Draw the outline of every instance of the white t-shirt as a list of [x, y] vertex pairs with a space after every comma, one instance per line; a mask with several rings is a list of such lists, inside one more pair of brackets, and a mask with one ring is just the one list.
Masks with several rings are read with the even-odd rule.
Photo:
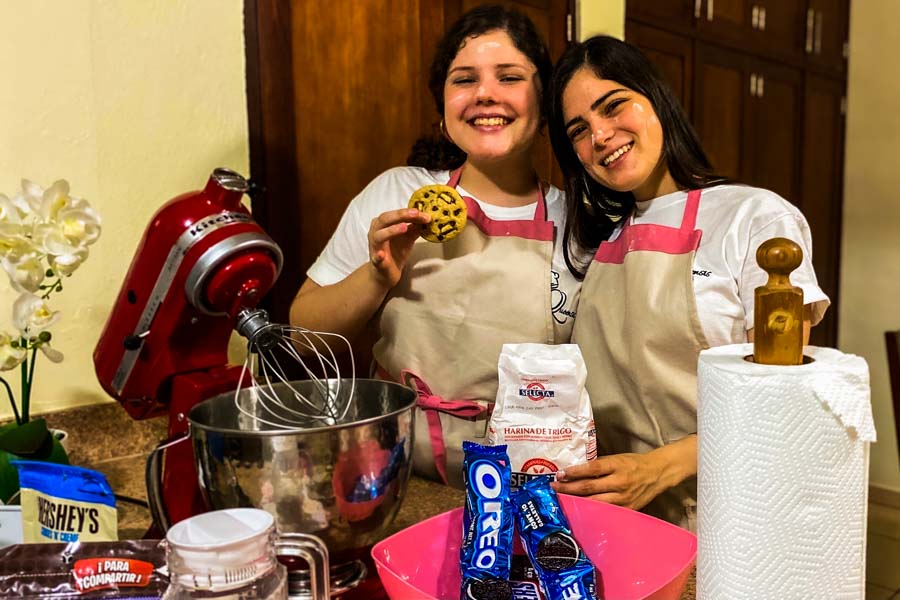
[[[813, 326], [821, 320], [830, 301], [818, 285], [812, 263], [812, 243], [808, 223], [798, 209], [773, 192], [763, 189], [740, 185], [720, 185], [702, 190], [695, 228], [702, 230], [700, 245], [695, 255], [693, 269], [693, 285], [700, 322], [708, 342], [712, 347], [746, 341], [746, 331], [754, 327], [754, 289], [766, 283], [768, 276], [756, 263], [756, 250], [764, 242], [774, 237], [784, 237], [796, 242], [804, 252], [801, 265], [790, 274], [791, 283], [804, 291], [804, 305], [811, 305], [811, 321]], [[679, 191], [637, 204], [631, 222], [680, 227], [687, 197], [687, 191]], [[619, 228], [610, 238], [616, 239]]]
[[[335, 232], [320, 255], [307, 272], [308, 277], [321, 286], [334, 284], [342, 280], [370, 259], [367, 238], [372, 219], [387, 211], [406, 207], [413, 192], [422, 186], [448, 183], [450, 176], [449, 171], [431, 171], [418, 167], [395, 167], [377, 176], [349, 204]], [[570, 323], [575, 317], [581, 282], [574, 278], [566, 266], [561, 245], [565, 222], [565, 209], [564, 194], [557, 188], [551, 185], [545, 194], [548, 220], [554, 222], [556, 231], [551, 269], [551, 304], [554, 321], [560, 325]], [[457, 190], [461, 195], [472, 197], [487, 216], [494, 220], [531, 220], [534, 216], [536, 203], [518, 207], [503, 207], [483, 202], [458, 185]]]

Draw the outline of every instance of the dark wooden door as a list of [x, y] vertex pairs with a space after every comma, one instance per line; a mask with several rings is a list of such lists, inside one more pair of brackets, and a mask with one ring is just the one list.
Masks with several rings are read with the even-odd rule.
[[[276, 320], [286, 322], [291, 301], [305, 277], [305, 272], [326, 244], [350, 200], [377, 174], [393, 166], [402, 165], [415, 138], [433, 131], [439, 120], [427, 87], [427, 71], [435, 46], [447, 25], [466, 9], [484, 2], [461, 0], [245, 0], [245, 15], [251, 174], [255, 187], [252, 204], [255, 217], [281, 247], [285, 257], [283, 272], [265, 303]], [[549, 40], [554, 60], [565, 48], [567, 16], [571, 3], [565, 0], [504, 1], [530, 15]], [[549, 143], [545, 141], [539, 160], [539, 170], [546, 178], [552, 169]]]
[[628, 42], [638, 47], [645, 54], [679, 99], [686, 111], [690, 111], [692, 96], [693, 45], [691, 39], [633, 21], [627, 21], [625, 29], [625, 37]]
[[746, 107], [750, 99], [749, 86], [749, 68], [747, 58], [743, 55], [698, 42], [695, 48], [695, 56], [693, 90], [693, 105], [694, 125], [717, 173], [734, 180], [742, 180], [744, 153], [743, 147]]
[[717, 39], [736, 46], [745, 46], [751, 44], [754, 28], [752, 24], [752, 12], [753, 0], [705, 0], [696, 22], [697, 30], [710, 39]]
[[803, 153], [801, 176], [801, 193], [799, 206], [809, 222], [813, 241], [813, 261], [820, 285], [832, 302], [832, 307], [827, 311], [824, 320], [811, 331], [811, 344], [829, 347], [837, 344], [837, 313], [835, 309], [838, 304], [840, 244], [841, 239], [844, 137], [844, 81], [808, 73], [805, 79]]
[[779, 64], [753, 58], [748, 61], [750, 99], [746, 102], [743, 147], [742, 180], [746, 183], [774, 191], [792, 203], [799, 204], [799, 161], [803, 148], [799, 142], [802, 129], [802, 74], [799, 70]]
[[810, 64], [840, 73], [844, 71], [846, 66], [845, 45], [848, 39], [849, 0], [809, 0], [808, 18], [811, 29], [808, 47], [808, 60]]
[[665, 1], [655, 0], [627, 0], [628, 19], [632, 18], [655, 24], [660, 24], [664, 26], [673, 26], [683, 29], [691, 27], [694, 19], [700, 16], [702, 0], [669, 0]]
[[802, 58], [804, 53], [805, 31], [805, 20], [807, 0], [758, 0], [751, 8], [751, 26], [754, 31], [753, 37], [755, 45], [761, 52], [786, 58]]

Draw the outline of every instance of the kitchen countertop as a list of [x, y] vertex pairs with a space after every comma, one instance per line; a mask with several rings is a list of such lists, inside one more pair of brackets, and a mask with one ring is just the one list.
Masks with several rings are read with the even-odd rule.
[[[386, 535], [392, 534], [425, 519], [461, 506], [465, 497], [463, 491], [447, 487], [435, 482], [413, 477], [410, 481], [402, 506], [395, 520], [388, 528]], [[104, 461], [91, 467], [104, 473], [116, 494], [146, 502], [146, 492], [144, 484], [144, 471], [145, 455], [136, 455], [117, 459]], [[119, 500], [119, 539], [140, 539], [148, 529], [151, 520], [148, 508], [127, 501]], [[695, 600], [695, 576], [692, 572], [680, 600]]]

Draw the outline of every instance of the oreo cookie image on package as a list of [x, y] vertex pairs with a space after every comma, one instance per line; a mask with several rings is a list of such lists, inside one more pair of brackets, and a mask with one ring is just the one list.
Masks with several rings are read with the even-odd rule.
[[556, 493], [550, 486], [550, 477], [539, 477], [526, 482], [513, 497], [518, 528], [522, 543], [536, 572], [546, 600], [597, 599], [597, 587], [594, 567], [575, 539], [560, 505]]
[[460, 552], [461, 584], [460, 596], [462, 600], [509, 600], [512, 596], [512, 588], [509, 582], [513, 542], [514, 520], [513, 508], [510, 499], [510, 463], [505, 446], [483, 446], [473, 442], [463, 441], [464, 454], [463, 471], [466, 493], [466, 500], [463, 517], [463, 537]]

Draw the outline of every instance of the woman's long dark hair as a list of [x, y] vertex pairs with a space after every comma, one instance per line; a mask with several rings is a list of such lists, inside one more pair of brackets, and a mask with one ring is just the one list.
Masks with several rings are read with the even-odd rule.
[[617, 192], [602, 185], [591, 178], [579, 160], [566, 131], [562, 102], [564, 90], [575, 73], [585, 66], [600, 78], [614, 81], [648, 98], [661, 124], [663, 136], [662, 157], [670, 174], [680, 189], [702, 188], [724, 182], [724, 178], [716, 175], [695, 131], [676, 97], [645, 56], [634, 46], [609, 36], [597, 36], [569, 46], [556, 65], [550, 92], [550, 136], [553, 149], [564, 176], [568, 210], [567, 223], [563, 241], [564, 255], [568, 267], [576, 277], [583, 278], [587, 264], [574, 264], [570, 251], [570, 242], [584, 249], [595, 248], [610, 235], [618, 222], [632, 213], [635, 201], [632, 192]]
[[[460, 50], [470, 38], [494, 31], [503, 31], [508, 34], [516, 48], [520, 51], [535, 65], [540, 83], [541, 117], [545, 118], [547, 114], [547, 102], [552, 66], [547, 47], [530, 19], [519, 11], [498, 5], [481, 5], [467, 12], [456, 21], [438, 43], [429, 71], [429, 87], [439, 116], [444, 117], [444, 87], [450, 65]], [[438, 131], [416, 141], [407, 159], [407, 165], [424, 167], [431, 170], [444, 170], [457, 168], [465, 162], [466, 154]]]

